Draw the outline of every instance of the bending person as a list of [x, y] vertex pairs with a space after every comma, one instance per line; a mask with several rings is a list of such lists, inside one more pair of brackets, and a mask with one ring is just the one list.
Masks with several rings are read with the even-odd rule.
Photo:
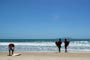
[[9, 51], [9, 56], [12, 56], [14, 52], [15, 45], [12, 43], [8, 45]]

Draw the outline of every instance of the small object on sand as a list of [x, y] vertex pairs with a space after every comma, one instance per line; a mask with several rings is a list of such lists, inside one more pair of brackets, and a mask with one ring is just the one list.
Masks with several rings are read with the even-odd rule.
[[12, 56], [20, 56], [22, 54], [19, 53], [15, 53], [17, 54], [13, 54]]

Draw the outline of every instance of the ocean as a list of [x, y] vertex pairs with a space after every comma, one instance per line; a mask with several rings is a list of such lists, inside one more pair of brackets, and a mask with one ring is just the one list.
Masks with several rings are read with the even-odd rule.
[[[58, 52], [58, 49], [56, 45], [55, 46], [55, 42], [59, 39], [0, 39], [0, 52], [8, 52], [8, 46], [10, 43], [14, 43], [15, 45], [15, 52]], [[90, 39], [67, 39], [70, 40], [70, 43], [68, 47], [68, 52], [86, 52], [90, 51]], [[64, 46], [64, 39], [62, 39], [63, 44], [62, 42], [61, 52], [64, 52], [65, 51]]]

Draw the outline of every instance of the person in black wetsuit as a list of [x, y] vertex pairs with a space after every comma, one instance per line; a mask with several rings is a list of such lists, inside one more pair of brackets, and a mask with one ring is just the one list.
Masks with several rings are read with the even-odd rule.
[[60, 38], [59, 40], [55, 42], [55, 43], [59, 50], [59, 54], [61, 51], [61, 46], [62, 42]]
[[65, 52], [67, 52], [67, 47], [69, 46], [70, 40], [69, 42], [66, 38], [64, 41]]
[[15, 45], [12, 43], [8, 45], [9, 51], [9, 56], [12, 56], [14, 52]]

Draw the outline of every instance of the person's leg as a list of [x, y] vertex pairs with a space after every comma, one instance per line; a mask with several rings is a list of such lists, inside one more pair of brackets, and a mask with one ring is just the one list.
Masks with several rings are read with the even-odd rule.
[[61, 50], [60, 48], [62, 47], [59, 47], [59, 54]]
[[67, 47], [65, 47], [65, 52], [67, 52]]
[[13, 55], [14, 51], [13, 49], [12, 51], [12, 55]]
[[11, 55], [10, 50], [9, 48], [9, 57]]

